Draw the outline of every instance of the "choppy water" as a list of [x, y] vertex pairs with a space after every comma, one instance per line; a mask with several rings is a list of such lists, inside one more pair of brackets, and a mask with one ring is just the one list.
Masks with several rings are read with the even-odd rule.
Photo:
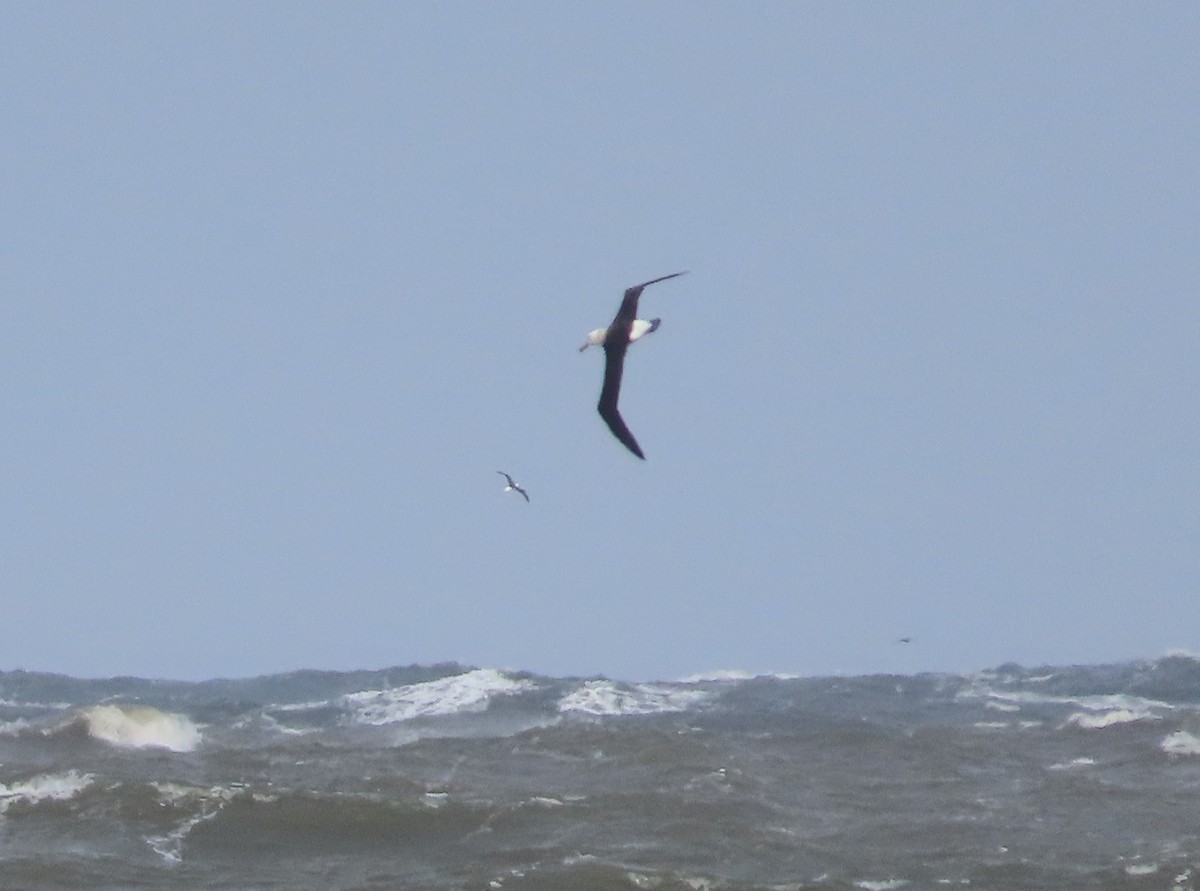
[[1196, 889], [1200, 872], [1200, 661], [1185, 655], [1157, 660], [1111, 666], [1025, 669], [1014, 665], [967, 676], [936, 675], [811, 678], [717, 676], [670, 683], [624, 684], [602, 679], [565, 679], [448, 665], [346, 673], [304, 672], [245, 680], [184, 683], [133, 679], [87, 680], [22, 672], [0, 673], [0, 888], [441, 889], [901, 889]]

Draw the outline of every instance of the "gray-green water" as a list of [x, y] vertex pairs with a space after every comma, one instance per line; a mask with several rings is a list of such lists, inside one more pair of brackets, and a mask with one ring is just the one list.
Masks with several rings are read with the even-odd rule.
[[187, 889], [745, 889], [1195, 889], [1200, 868], [1200, 662], [1189, 656], [1118, 665], [1027, 670], [1013, 665], [969, 676], [933, 675], [820, 678], [725, 677], [647, 684], [545, 677], [448, 665], [347, 673], [304, 672], [236, 681], [83, 680], [22, 672], [0, 673], [0, 889]]

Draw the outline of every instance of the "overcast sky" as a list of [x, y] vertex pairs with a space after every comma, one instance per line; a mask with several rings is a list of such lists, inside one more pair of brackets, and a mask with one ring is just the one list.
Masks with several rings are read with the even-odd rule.
[[[0, 668], [191, 678], [438, 662], [650, 680], [727, 668], [805, 674], [976, 670], [1004, 663], [1098, 663], [1200, 648], [1200, 5], [1193, 3], [25, 3], [0, 10], [0, 393]], [[646, 289], [641, 314], [664, 322], [628, 354], [621, 410], [647, 456], [643, 463], [619, 445], [595, 411], [604, 355], [576, 350], [589, 330], [610, 322], [626, 286], [683, 269], [690, 274]], [[533, 501], [505, 492], [498, 469], [513, 474]]]

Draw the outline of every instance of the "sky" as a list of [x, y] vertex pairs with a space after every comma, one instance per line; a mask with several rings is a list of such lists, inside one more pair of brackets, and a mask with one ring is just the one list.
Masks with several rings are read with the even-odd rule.
[[[1094, 664], [1200, 649], [1200, 66], [1200, 5], [1188, 3], [284, 3], [26, 3], [0, 9], [0, 669], [191, 679], [447, 661], [560, 675], [666, 680], [722, 669], [807, 675], [976, 670], [1004, 664]], [[604, 355], [578, 349], [588, 331], [609, 323], [627, 286], [684, 269], [689, 274], [645, 289], [640, 312], [663, 325], [629, 350], [620, 409], [647, 456], [640, 462], [613, 438], [596, 412]], [[498, 470], [510, 472], [531, 497], [505, 493]]]

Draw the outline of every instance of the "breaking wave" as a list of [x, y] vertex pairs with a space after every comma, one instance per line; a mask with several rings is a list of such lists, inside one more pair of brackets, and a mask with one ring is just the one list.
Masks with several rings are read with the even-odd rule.
[[[499, 888], [503, 891], [542, 891], [551, 887], [760, 889], [805, 887], [825, 891], [939, 887], [1114, 887], [1130, 877], [1183, 875], [1196, 861], [1193, 800], [1178, 793], [1200, 783], [1200, 661], [1175, 654], [1157, 661], [1062, 668], [1006, 666], [977, 674], [803, 678], [720, 671], [676, 681], [642, 683], [441, 665], [349, 672], [304, 671], [258, 678], [191, 683], [132, 679], [87, 680], [0, 671], [0, 887], [44, 887], [51, 870], [76, 870], [56, 887], [276, 887], [283, 876], [296, 891], [328, 891], [331, 875], [341, 887]], [[1158, 825], [1154, 839], [1128, 831], [1152, 812]], [[1112, 812], [1112, 819], [1078, 824], [1076, 814]]]
[[1180, 730], [1172, 733], [1163, 739], [1160, 748], [1166, 753], [1173, 756], [1186, 755], [1200, 755], [1200, 738], [1186, 731]]
[[39, 774], [26, 779], [7, 784], [0, 783], [0, 814], [4, 814], [13, 804], [20, 803], [35, 805], [44, 801], [60, 801], [73, 798], [92, 785], [94, 778], [92, 774], [83, 774], [75, 770], [70, 770], [57, 774]]
[[536, 686], [532, 681], [512, 678], [495, 669], [477, 669], [461, 674], [386, 690], [370, 690], [348, 694], [342, 698], [342, 703], [350, 709], [353, 722], [372, 725], [384, 725], [426, 717], [435, 717], [485, 711], [495, 697], [510, 696], [532, 689]]
[[162, 711], [149, 706], [121, 705], [112, 704], [94, 706], [81, 710], [79, 717], [93, 738], [118, 747], [131, 749], [160, 748], [176, 752], [191, 752], [201, 743], [201, 733], [192, 721], [185, 716]]
[[587, 682], [561, 699], [558, 704], [559, 711], [566, 713], [573, 712], [596, 716], [621, 716], [679, 712], [688, 710], [709, 699], [711, 695], [708, 691], [675, 685], [655, 684], [626, 685], [607, 680], [596, 680]]

